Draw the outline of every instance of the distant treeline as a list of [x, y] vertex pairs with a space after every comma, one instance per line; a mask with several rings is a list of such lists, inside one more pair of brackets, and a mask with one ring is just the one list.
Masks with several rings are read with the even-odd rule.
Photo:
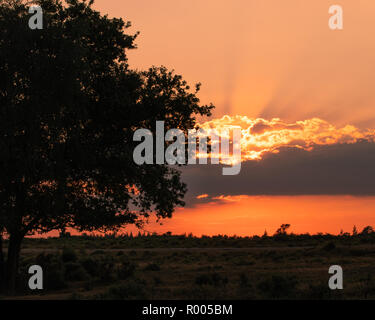
[[72, 235], [68, 232], [60, 233], [60, 237], [40, 238], [26, 238], [25, 247], [40, 246], [51, 246], [62, 247], [67, 246], [91, 248], [110, 248], [114, 249], [133, 248], [160, 248], [169, 247], [184, 248], [225, 247], [271, 246], [283, 245], [294, 246], [314, 246], [322, 242], [330, 241], [333, 243], [347, 244], [360, 243], [375, 243], [375, 233], [373, 227], [369, 226], [365, 227], [362, 231], [358, 231], [355, 225], [351, 233], [343, 232], [337, 235], [326, 233], [308, 234], [310, 233], [300, 234], [288, 233], [287, 231], [290, 225], [284, 224], [272, 235], [268, 235], [266, 230], [262, 236], [234, 236], [222, 235], [209, 236], [203, 235], [199, 237], [190, 234], [174, 235], [170, 232], [159, 234], [139, 231], [137, 234], [128, 233], [122, 234], [113, 233], [109, 234], [95, 235], [84, 234], [80, 235]]

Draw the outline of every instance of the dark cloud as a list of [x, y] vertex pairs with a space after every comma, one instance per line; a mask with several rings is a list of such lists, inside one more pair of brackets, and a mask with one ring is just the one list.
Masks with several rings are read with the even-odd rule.
[[265, 131], [269, 131], [273, 128], [271, 126], [263, 122], [258, 122], [252, 126], [250, 130], [250, 133], [253, 134], [261, 134], [265, 132]]
[[[354, 144], [338, 144], [327, 146], [317, 146], [311, 151], [295, 148], [281, 148], [278, 154], [265, 154], [261, 161], [249, 161], [243, 162], [240, 174], [236, 176], [222, 176], [222, 166], [206, 165], [187, 166], [183, 168], [183, 179], [188, 185], [189, 191], [186, 198], [187, 205], [211, 201], [213, 197], [224, 195], [349, 195], [375, 195], [375, 142], [360, 141]], [[209, 197], [202, 199], [195, 199], [200, 194], [208, 194]]]

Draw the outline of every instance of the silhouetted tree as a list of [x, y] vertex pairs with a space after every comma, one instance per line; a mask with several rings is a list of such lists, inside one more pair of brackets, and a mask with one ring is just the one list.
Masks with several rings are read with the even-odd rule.
[[165, 130], [172, 128], [189, 129], [195, 127], [196, 121], [195, 114], [209, 115], [213, 106], [201, 106], [196, 95], [199, 85], [192, 91], [183, 79], [163, 67], [141, 72], [131, 70], [127, 64], [126, 50], [135, 48], [134, 41], [137, 34], [129, 35], [124, 32], [131, 25], [120, 19], [111, 19], [92, 9], [92, 3], [75, 0], [44, 0], [32, 1], [43, 8], [44, 30], [31, 30], [28, 25], [29, 16], [26, 2], [21, 0], [1, 0], [0, 5], [0, 144], [1, 151], [0, 166], [0, 241], [3, 236], [9, 237], [6, 271], [8, 291], [14, 292], [21, 242], [26, 235], [38, 232], [43, 233], [56, 229], [75, 228], [80, 231], [115, 231], [127, 224], [140, 224], [154, 211], [158, 218], [170, 217], [175, 207], [182, 204], [186, 186], [180, 181], [180, 172], [166, 165], [135, 165], [132, 156], [134, 147], [133, 134], [137, 128], [148, 128], [155, 134], [155, 120], [165, 120]]
[[363, 235], [368, 235], [374, 233], [374, 230], [372, 226], [368, 226], [364, 227], [364, 228], [361, 233]]
[[356, 225], [353, 226], [352, 234], [353, 236], [357, 236], [358, 235], [358, 231]]
[[278, 228], [275, 234], [276, 235], [286, 235], [287, 233], [287, 229], [291, 228], [290, 227], [290, 224], [283, 224], [279, 227], [281, 228]]

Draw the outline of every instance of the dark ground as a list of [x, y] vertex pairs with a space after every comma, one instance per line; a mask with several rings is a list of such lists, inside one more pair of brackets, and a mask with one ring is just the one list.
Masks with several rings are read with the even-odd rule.
[[[166, 235], [159, 236], [119, 237], [112, 236], [100, 237], [83, 236], [42, 239], [26, 239], [23, 246], [18, 291], [17, 299], [375, 299], [375, 232], [370, 234], [353, 236], [346, 234], [340, 236], [322, 235], [281, 235], [270, 237], [204, 237], [200, 238]], [[44, 290], [35, 292], [26, 288], [29, 278], [28, 267], [34, 264], [42, 266], [44, 273]], [[329, 290], [328, 285], [328, 270], [331, 265], [341, 265], [344, 273], [344, 290]]]

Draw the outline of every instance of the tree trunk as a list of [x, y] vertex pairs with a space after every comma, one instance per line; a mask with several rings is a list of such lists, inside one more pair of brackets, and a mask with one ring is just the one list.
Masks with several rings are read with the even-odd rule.
[[19, 262], [19, 258], [21, 246], [22, 239], [23, 237], [19, 235], [10, 235], [9, 241], [8, 252], [7, 265], [6, 269], [7, 287], [8, 292], [10, 295], [14, 295], [16, 291], [16, 284], [18, 272]]
[[1, 232], [0, 234], [0, 292], [3, 292], [5, 289], [5, 265], [3, 249], [3, 240]]

